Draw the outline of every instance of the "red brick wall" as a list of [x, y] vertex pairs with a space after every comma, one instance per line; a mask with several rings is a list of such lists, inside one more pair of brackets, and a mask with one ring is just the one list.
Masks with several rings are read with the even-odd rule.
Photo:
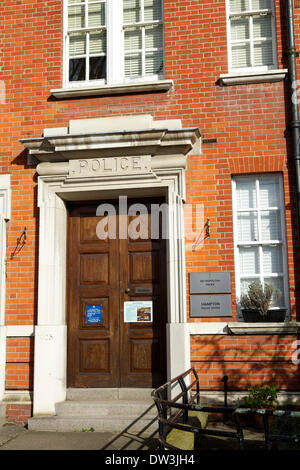
[[33, 338], [26, 338], [7, 338], [7, 354], [6, 359], [7, 363], [6, 372], [6, 390], [28, 390], [32, 389], [33, 377]]
[[213, 335], [191, 336], [192, 364], [199, 375], [200, 386], [201, 390], [224, 390], [223, 376], [228, 375], [228, 390], [245, 390], [252, 386], [275, 384], [279, 390], [299, 390], [300, 378], [299, 366], [292, 363], [292, 355], [296, 349], [294, 344], [297, 339], [295, 335], [265, 335], [235, 336]]
[[26, 425], [28, 421], [28, 420], [32, 415], [32, 406], [29, 404], [17, 405], [19, 404], [7, 404], [6, 409], [6, 419], [8, 422], [12, 422], [18, 425]]
[[[222, 87], [216, 84], [220, 74], [227, 72], [227, 53], [225, 1], [165, 1], [165, 42], [166, 78], [174, 79], [174, 90], [167, 93], [153, 93], [79, 99], [56, 100], [50, 97], [50, 89], [62, 86], [62, 0], [44, 3], [34, 0], [24, 4], [17, 1], [7, 1], [0, 15], [5, 15], [5, 26], [2, 32], [1, 79], [5, 81], [7, 90], [7, 104], [0, 108], [4, 114], [1, 127], [0, 154], [7, 156], [11, 163], [13, 191], [12, 202], [13, 213], [8, 238], [7, 323], [12, 324], [35, 323], [36, 307], [38, 213], [36, 207], [36, 171], [26, 166], [26, 156], [22, 146], [18, 141], [19, 137], [40, 136], [44, 127], [67, 126], [69, 119], [130, 114], [150, 113], [158, 119], [181, 118], [184, 126], [199, 126], [204, 138], [217, 138], [217, 144], [203, 144], [203, 156], [190, 156], [187, 177], [187, 203], [204, 203], [204, 218], [211, 218], [211, 240], [206, 240], [201, 250], [187, 253], [187, 271], [212, 270], [226, 270], [234, 273], [230, 174], [269, 171], [283, 172], [286, 185], [286, 217], [289, 249], [291, 300], [294, 319], [296, 314], [294, 255], [296, 251], [297, 232], [295, 222], [293, 178], [293, 165], [288, 166], [285, 134], [286, 122], [285, 107], [289, 100], [284, 98], [284, 83], [265, 84]], [[279, 65], [283, 66], [283, 36], [285, 20], [277, 0], [276, 9]], [[17, 239], [26, 225], [28, 232], [28, 243], [20, 252], [14, 253]], [[235, 289], [233, 280], [233, 299]]]
[[[70, 119], [136, 114], [152, 114], [155, 119], [181, 118], [184, 127], [199, 127], [204, 139], [217, 138], [217, 143], [203, 144], [202, 156], [189, 156], [187, 175], [187, 203], [204, 204], [204, 220], [211, 219], [211, 237], [193, 252], [188, 246], [186, 254], [187, 273], [194, 271], [228, 271], [232, 273], [232, 298], [235, 299], [232, 219], [231, 174], [281, 171], [284, 178], [290, 290], [292, 318], [300, 320], [299, 297], [300, 268], [298, 230], [296, 219], [293, 163], [289, 162], [290, 134], [286, 131], [289, 103], [285, 82], [223, 87], [217, 85], [220, 74], [227, 73], [227, 50], [225, 0], [164, 0], [166, 78], [174, 80], [174, 89], [168, 92], [58, 100], [51, 97], [50, 89], [62, 87], [62, 0], [20, 2], [19, 0], [3, 0], [0, 15], [1, 30], [0, 77], [6, 84], [6, 104], [0, 104], [0, 173], [12, 173], [12, 218], [8, 226], [6, 321], [8, 325], [36, 324], [38, 243], [37, 179], [35, 169], [27, 166], [26, 152], [18, 140], [23, 137], [39, 137], [45, 127], [67, 126]], [[27, 344], [24, 353], [26, 360], [20, 358], [20, 351], [9, 351], [7, 374], [7, 388], [32, 388], [32, 358]], [[285, 33], [284, 2], [276, 1], [276, 18], [279, 67], [287, 67], [283, 54], [285, 48]], [[27, 243], [19, 252], [16, 240], [27, 227]], [[296, 10], [296, 36], [298, 49], [300, 44], [300, 10]], [[194, 319], [191, 321], [215, 321], [216, 319]], [[193, 349], [192, 361], [198, 360]], [[279, 367], [278, 372], [284, 378]]]

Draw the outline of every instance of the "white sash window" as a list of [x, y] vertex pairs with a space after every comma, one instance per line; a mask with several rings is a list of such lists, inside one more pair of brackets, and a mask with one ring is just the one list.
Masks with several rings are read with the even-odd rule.
[[286, 250], [284, 207], [283, 187], [281, 175], [271, 174], [237, 178], [233, 180], [234, 237], [235, 241], [235, 263], [237, 300], [244, 293], [251, 282], [258, 279], [262, 284], [271, 283], [280, 290], [282, 294], [274, 308], [288, 308], [289, 304], [287, 259]]
[[164, 75], [163, 32], [163, 0], [65, 0], [66, 4], [65, 13], [65, 49], [66, 53], [65, 74], [65, 84], [69, 86], [80, 85], [106, 84], [110, 85], [132, 81], [145, 81], [162, 79]]
[[229, 59], [229, 67], [230, 71], [242, 71], [251, 69], [254, 71], [275, 69], [277, 65], [276, 38], [275, 21], [274, 0], [226, 0], [227, 4], [228, 55]]

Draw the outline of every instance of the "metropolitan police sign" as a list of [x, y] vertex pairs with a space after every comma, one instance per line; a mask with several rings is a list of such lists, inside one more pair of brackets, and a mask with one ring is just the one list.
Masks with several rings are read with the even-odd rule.
[[231, 286], [230, 273], [226, 272], [202, 272], [200, 273], [190, 273], [190, 293], [193, 294], [229, 293], [231, 292]]

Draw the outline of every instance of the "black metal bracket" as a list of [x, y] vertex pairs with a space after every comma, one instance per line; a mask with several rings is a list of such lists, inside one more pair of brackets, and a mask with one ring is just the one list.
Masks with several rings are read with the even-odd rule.
[[[199, 235], [195, 242], [192, 246], [192, 251], [195, 251], [198, 245], [203, 241], [210, 238], [210, 219], [207, 219], [202, 231]], [[201, 234], [202, 236], [204, 232], [204, 235], [201, 239]]]
[[22, 246], [26, 245], [27, 237], [27, 231], [26, 227], [25, 227], [20, 237], [18, 238], [17, 239], [17, 245], [22, 245]]
[[20, 236], [20, 237], [17, 238], [17, 243], [15, 248], [12, 254], [11, 255], [11, 259], [13, 259], [16, 254], [19, 253], [26, 244], [27, 242], [27, 228], [25, 227], [23, 231]]
[[287, 58], [291, 55], [296, 55], [294, 56], [299, 57], [299, 53], [295, 48], [291, 48], [286, 51], [284, 51], [282, 55], [283, 55], [283, 58]]

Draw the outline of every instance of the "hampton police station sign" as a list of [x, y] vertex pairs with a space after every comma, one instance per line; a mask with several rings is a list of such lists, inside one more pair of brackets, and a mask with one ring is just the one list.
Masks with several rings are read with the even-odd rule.
[[190, 301], [190, 317], [215, 317], [230, 316], [232, 315], [231, 306], [231, 295], [218, 295], [214, 296], [210, 295], [205, 295], [201, 296], [191, 296]]
[[232, 314], [231, 299], [231, 286], [230, 273], [224, 272], [203, 272], [199, 273], [190, 273], [190, 317], [214, 317], [231, 316]]

